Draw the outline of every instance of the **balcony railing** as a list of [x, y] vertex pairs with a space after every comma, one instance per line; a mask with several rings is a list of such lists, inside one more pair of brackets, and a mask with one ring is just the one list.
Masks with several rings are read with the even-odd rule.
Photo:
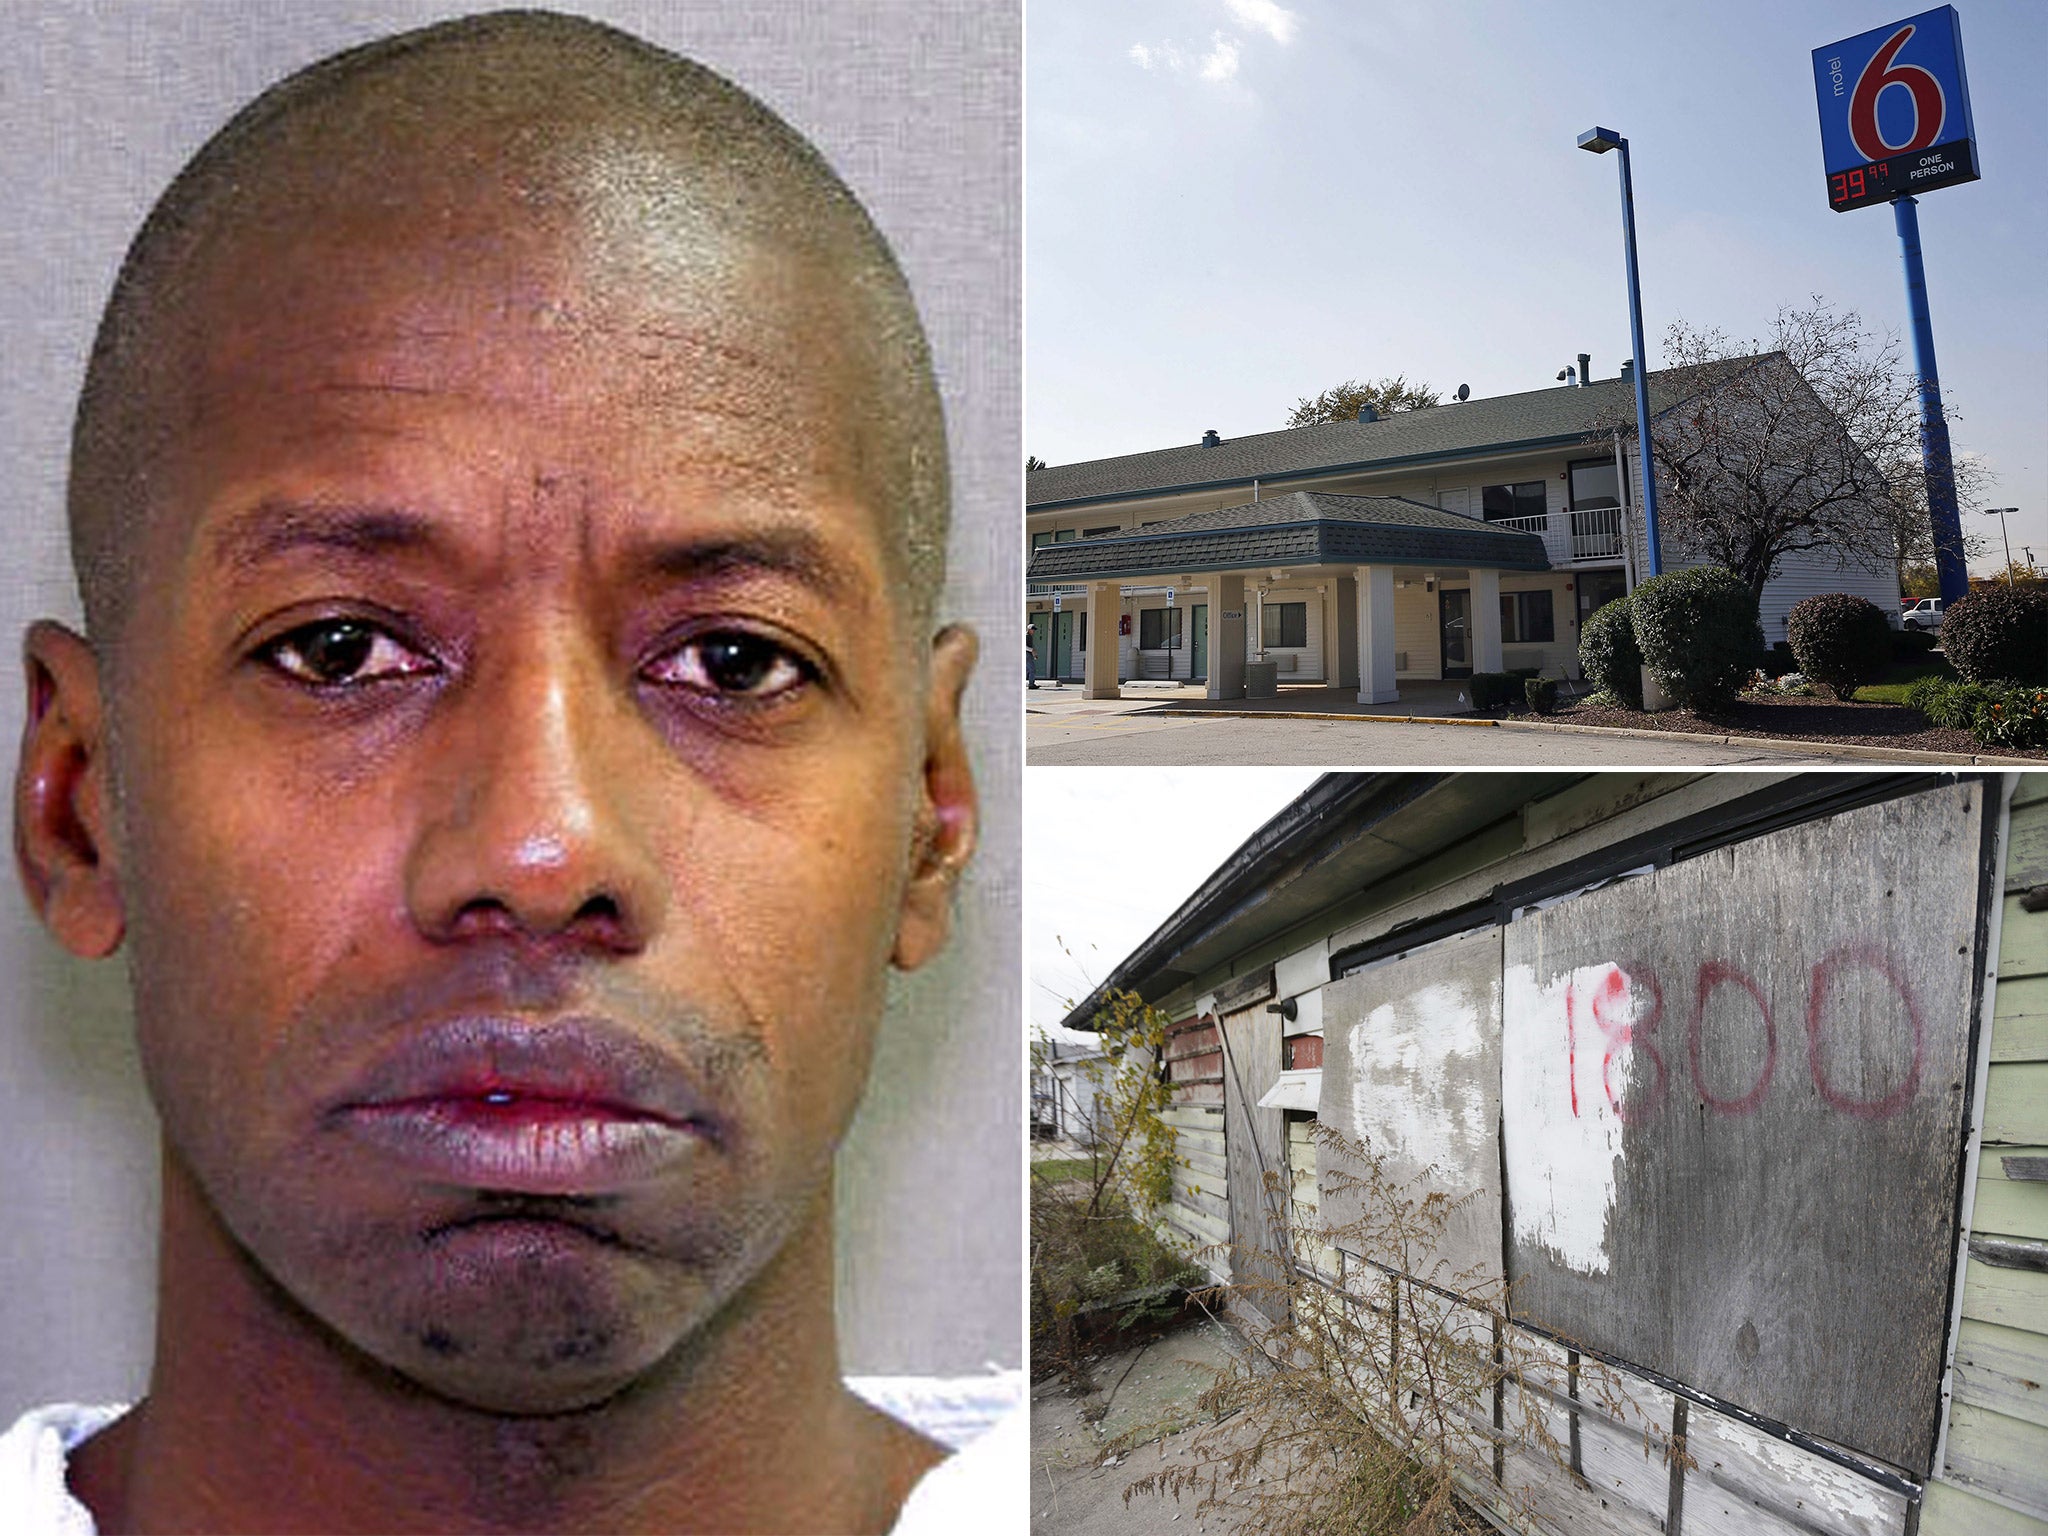
[[1619, 555], [1622, 551], [1621, 510], [1619, 506], [1571, 512], [1571, 555], [1574, 560]]
[[1549, 522], [1547, 513], [1527, 516], [1487, 519], [1487, 527], [1519, 533], [1545, 534], [1548, 530]]

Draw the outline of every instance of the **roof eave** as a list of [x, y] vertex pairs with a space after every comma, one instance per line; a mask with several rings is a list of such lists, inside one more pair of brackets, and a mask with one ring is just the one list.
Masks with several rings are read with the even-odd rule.
[[[1244, 474], [1216, 480], [1169, 485], [1115, 493], [1042, 502], [1027, 502], [1027, 514], [1075, 509], [1088, 506], [1142, 500], [1250, 485], [1255, 481], [1262, 487], [1287, 481], [1408, 466], [1571, 445], [1584, 442], [1588, 436], [1613, 429], [1595, 423], [1580, 431], [1458, 449], [1348, 462], [1268, 474]], [[1633, 428], [1633, 421], [1623, 424], [1625, 429]]]

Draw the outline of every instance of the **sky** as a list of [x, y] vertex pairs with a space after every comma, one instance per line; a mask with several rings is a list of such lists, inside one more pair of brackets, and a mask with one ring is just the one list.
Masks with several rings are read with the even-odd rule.
[[1026, 774], [1026, 812], [1030, 835], [1026, 910], [1031, 1022], [1041, 1030], [1053, 1025], [1166, 919], [1247, 838], [1320, 776], [1320, 770], [1233, 768], [1164, 769], [1034, 769]]
[[[1616, 156], [1577, 152], [1576, 137], [1597, 123], [1630, 139], [1647, 352], [1657, 367], [1666, 326], [1677, 318], [1742, 339], [1766, 336], [1778, 309], [1819, 296], [1911, 341], [1898, 238], [1887, 206], [1833, 213], [1826, 201], [1810, 50], [1927, 9], [1919, 0], [1606, 0], [1400, 0], [1031, 0], [1026, 19], [1026, 451], [1055, 464], [1280, 428], [1296, 400], [1348, 379], [1404, 374], [1449, 395], [1462, 382], [1480, 397], [1554, 386], [1558, 370], [1589, 351], [1594, 379], [1611, 378], [1630, 349]], [[1959, 13], [1982, 180], [1923, 194], [1919, 219], [1938, 363], [1957, 453], [1976, 456], [1992, 477], [1981, 505], [2020, 507], [2007, 521], [2015, 558], [2048, 568], [2048, 144], [2039, 78], [2048, 55], [2045, 0], [1960, 0]], [[2000, 569], [1999, 519], [1963, 508], [1965, 530], [1990, 540], [1973, 569]]]

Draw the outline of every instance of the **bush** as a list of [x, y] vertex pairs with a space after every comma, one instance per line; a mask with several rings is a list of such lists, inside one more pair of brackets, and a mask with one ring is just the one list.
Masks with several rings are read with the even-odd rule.
[[1988, 690], [1988, 697], [1979, 703], [1971, 722], [1972, 734], [1980, 744], [2013, 748], [2048, 747], [2048, 688], [2018, 687]]
[[1473, 709], [1480, 713], [1521, 701], [1523, 681], [1512, 673], [1474, 673], [1469, 680], [1469, 691]]
[[1935, 636], [1924, 631], [1901, 628], [1890, 631], [1893, 661], [1900, 662], [1916, 660], [1931, 654], [1939, 643]]
[[1799, 671], [1799, 664], [1788, 642], [1780, 641], [1770, 645], [1761, 669], [1769, 677], [1774, 679]]
[[1931, 725], [1946, 729], [1972, 729], [1980, 706], [1990, 700], [1992, 692], [1981, 685], [1937, 677], [1928, 677], [1917, 680], [1907, 688], [1905, 703], [1920, 710]]
[[1892, 660], [1892, 630], [1883, 612], [1863, 598], [1841, 592], [1810, 596], [1793, 605], [1786, 620], [1789, 643], [1803, 674], [1828, 688], [1839, 701], [1852, 698], [1857, 688], [1880, 677]]
[[1943, 652], [1964, 678], [1974, 682], [2048, 683], [2048, 584], [2031, 584], [2021, 587], [1996, 586], [1971, 592], [1946, 609], [1941, 635]]
[[1555, 712], [1559, 684], [1557, 680], [1538, 676], [1523, 679], [1524, 698], [1530, 710], [1539, 715], [1549, 716]]
[[1747, 584], [1725, 567], [1696, 567], [1666, 573], [1640, 584], [1628, 598], [1636, 643], [1650, 672], [1676, 702], [1690, 708], [1710, 707], [1730, 699], [1757, 665], [1764, 651], [1756, 598]]
[[1588, 617], [1582, 626], [1579, 653], [1581, 667], [1585, 677], [1596, 684], [1599, 690], [1633, 709], [1642, 709], [1641, 677], [1642, 657], [1636, 641], [1628, 597], [1608, 602]]

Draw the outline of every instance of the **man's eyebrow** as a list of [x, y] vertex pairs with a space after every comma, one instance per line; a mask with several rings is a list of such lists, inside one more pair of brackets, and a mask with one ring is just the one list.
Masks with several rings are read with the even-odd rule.
[[671, 579], [698, 580], [766, 573], [790, 577], [833, 600], [857, 596], [862, 585], [826, 542], [808, 528], [788, 527], [698, 538], [682, 538], [650, 542], [638, 552], [637, 563], [654, 575]]
[[267, 499], [222, 525], [210, 536], [211, 553], [218, 564], [245, 570], [300, 549], [326, 549], [364, 556], [424, 547], [439, 542], [431, 521], [416, 512], [384, 506], [293, 503]]

